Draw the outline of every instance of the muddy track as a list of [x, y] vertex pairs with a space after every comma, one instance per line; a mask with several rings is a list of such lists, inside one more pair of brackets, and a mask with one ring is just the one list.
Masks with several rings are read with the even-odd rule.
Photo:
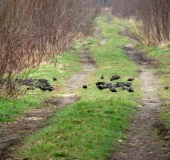
[[48, 125], [48, 117], [51, 115], [55, 114], [58, 110], [59, 109], [66, 106], [79, 100], [79, 97], [75, 95], [68, 95], [70, 96], [65, 96], [61, 98], [54, 98], [47, 101], [46, 103], [50, 103], [55, 105], [56, 107], [49, 108], [51, 107], [39, 109], [34, 109], [28, 112], [27, 112], [22, 116], [18, 118], [17, 119], [17, 120], [8, 124], [3, 125], [0, 129], [0, 160], [9, 160], [13, 158], [10, 155], [15, 148], [22, 142], [24, 138], [35, 132], [44, 127]]
[[[121, 35], [128, 38], [132, 40], [132, 43], [122, 48], [132, 61], [135, 61], [139, 65], [140, 71], [140, 78], [143, 84], [142, 84], [141, 88], [143, 95], [141, 102], [141, 107], [137, 109], [136, 114], [132, 117], [131, 122], [131, 126], [127, 132], [128, 137], [127, 138], [124, 145], [119, 143], [119, 144], [114, 145], [114, 148], [117, 148], [115, 152], [112, 153], [109, 159], [112, 160], [166, 160], [170, 159], [170, 145], [162, 140], [166, 140], [165, 136], [167, 135], [168, 131], [163, 123], [159, 122], [159, 110], [161, 106], [161, 101], [159, 97], [159, 90], [161, 86], [158, 82], [156, 75], [153, 74], [149, 66], [151, 62], [143, 55], [145, 54], [132, 47], [135, 42], [135, 40], [129, 37], [125, 28], [121, 26], [118, 26], [122, 29]], [[157, 128], [157, 133], [156, 131]]]
[[82, 86], [87, 83], [86, 82], [89, 77], [89, 73], [95, 69], [95, 63], [90, 54], [92, 54], [86, 49], [80, 52], [79, 57], [80, 55], [79, 60], [82, 64], [83, 66], [83, 71], [81, 71], [73, 75], [68, 81], [66, 87], [66, 94], [58, 96], [62, 97], [63, 98], [54, 97], [45, 102], [45, 103], [49, 103], [55, 105], [55, 107], [49, 107], [41, 109], [34, 109], [28, 112], [28, 111], [23, 115], [11, 123], [3, 125], [0, 129], [0, 160], [5, 160], [16, 159], [16, 157], [13, 157], [12, 154], [19, 145], [21, 146], [24, 139], [31, 134], [48, 125], [48, 121], [49, 117], [50, 116], [54, 115], [59, 109], [68, 105], [74, 103], [80, 99], [78, 95], [74, 93], [76, 89], [82, 88]]

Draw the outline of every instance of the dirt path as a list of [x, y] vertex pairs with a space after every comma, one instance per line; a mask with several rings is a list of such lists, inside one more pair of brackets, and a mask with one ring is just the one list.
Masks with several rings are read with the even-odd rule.
[[48, 107], [49, 108], [38, 109], [34, 109], [28, 112], [28, 111], [22, 116], [16, 119], [17, 120], [13, 122], [8, 124], [3, 125], [0, 129], [0, 160], [8, 160], [12, 159], [10, 155], [11, 152], [15, 149], [18, 144], [20, 144], [25, 137], [42, 128], [48, 125], [48, 117], [56, 113], [58, 109], [75, 102], [80, 98], [74, 95], [68, 95], [70, 96], [65, 96], [62, 98], [54, 98], [48, 101], [51, 103], [55, 105], [57, 107], [52, 108]]
[[28, 111], [22, 116], [20, 117], [14, 122], [7, 124], [3, 125], [0, 129], [0, 160], [6, 160], [15, 159], [15, 157], [11, 157], [12, 153], [19, 144], [21, 145], [24, 138], [35, 132], [40, 129], [48, 125], [48, 117], [54, 114], [61, 108], [66, 106], [79, 100], [81, 98], [76, 94], [74, 93], [74, 89], [75, 90], [82, 87], [86, 82], [86, 81], [89, 77], [89, 73], [95, 69], [94, 60], [90, 57], [90, 53], [87, 49], [81, 51], [79, 61], [82, 63], [83, 67], [83, 71], [77, 73], [67, 81], [66, 94], [59, 96], [62, 96], [62, 98], [54, 97], [53, 98], [48, 100], [47, 103], [50, 103], [55, 105], [55, 107], [51, 107], [40, 109], [34, 109], [28, 112]]
[[102, 28], [101, 27], [97, 27], [96, 32], [95, 31], [94, 36], [102, 40], [97, 44], [100, 45], [101, 45], [107, 42], [109, 40], [106, 38], [101, 36]]
[[75, 89], [82, 88], [83, 85], [85, 85], [87, 80], [89, 76], [89, 73], [95, 69], [95, 62], [91, 57], [91, 53], [87, 50], [89, 49], [84, 49], [86, 50], [82, 50], [80, 55], [79, 56], [79, 63], [80, 61], [83, 65], [83, 71], [81, 72], [79, 72], [74, 75], [68, 80], [67, 85], [67, 92], [71, 92], [75, 90]]
[[[143, 97], [141, 100], [141, 107], [137, 109], [137, 113], [133, 117], [131, 120], [131, 126], [127, 132], [127, 134], [130, 136], [125, 140], [126, 144], [118, 144], [113, 147], [117, 148], [116, 152], [111, 154], [110, 160], [166, 160], [170, 159], [170, 145], [166, 144], [160, 137], [157, 133], [166, 139], [165, 137], [168, 131], [163, 123], [159, 122], [159, 110], [161, 106], [161, 101], [159, 97], [158, 92], [161, 86], [157, 83], [157, 78], [151, 71], [148, 66], [149, 66], [148, 59], [144, 58], [144, 53], [132, 48], [132, 47], [135, 42], [132, 38], [132, 43], [128, 45], [123, 48], [125, 52], [131, 60], [136, 62], [139, 66], [140, 70], [140, 78], [143, 83], [141, 89], [143, 93]], [[121, 35], [131, 39], [127, 34], [127, 30], [123, 27], [119, 26], [122, 30]], [[158, 130], [158, 132], [155, 131], [156, 127]]]

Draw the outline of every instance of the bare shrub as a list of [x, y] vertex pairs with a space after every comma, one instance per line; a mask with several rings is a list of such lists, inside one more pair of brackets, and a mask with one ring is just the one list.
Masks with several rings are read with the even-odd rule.
[[76, 36], [82, 34], [85, 36], [90, 33], [90, 29], [93, 24], [93, 21], [99, 12], [99, 8], [95, 2], [95, 0], [89, 0], [85, 1], [81, 0], [47, 0], [5, 0], [1, 0], [0, 3], [0, 91], [3, 95], [12, 96], [24, 93], [20, 90], [16, 88], [20, 87], [16, 84], [17, 79], [16, 78], [21, 76], [24, 70], [25, 73], [28, 69], [33, 68], [39, 65], [43, 59], [47, 57], [51, 54], [58, 54], [67, 49], [73, 40], [75, 40]]
[[139, 5], [141, 6], [139, 10], [139, 15], [141, 22], [138, 26], [140, 32], [138, 33], [141, 35], [141, 39], [140, 40], [142, 44], [157, 45], [161, 44], [162, 43], [168, 43], [169, 41], [170, 31], [169, 27], [170, 19], [170, 15], [169, 17], [170, 11], [169, 9], [170, 5], [170, 1], [166, 0], [145, 0], [143, 4]]
[[130, 18], [130, 17], [135, 15], [136, 13], [136, 5], [138, 1], [139, 0], [112, 0], [112, 14], [120, 18]]
[[[37, 29], [34, 24], [35, 20], [33, 16], [35, 14], [35, 10], [33, 9], [30, 12], [30, 8], [34, 8], [33, 7], [33, 3], [28, 3], [28, 1], [24, 1], [20, 0], [16, 1], [12, 0], [2, 0], [0, 3], [0, 59], [0, 81], [2, 82], [0, 88], [2, 92], [3, 89], [3, 93], [12, 96], [16, 93], [16, 87], [14, 83], [12, 83], [12, 80], [14, 76], [23, 70], [29, 67], [34, 66], [39, 64], [42, 58], [41, 45], [39, 39], [41, 36], [41, 34], [38, 34]], [[38, 49], [41, 52], [36, 52], [34, 51]], [[34, 47], [36, 46], [37, 48]]]
[[135, 17], [138, 21], [137, 26], [137, 30], [138, 32], [134, 34], [139, 42], [142, 44], [153, 45], [165, 44], [169, 44], [170, 36], [170, 31], [169, 27], [170, 19], [170, 11], [169, 9], [170, 5], [170, 1], [168, 0], [118, 0], [111, 0], [113, 1], [112, 6], [112, 13], [116, 16], [120, 18], [130, 18], [131, 16]]

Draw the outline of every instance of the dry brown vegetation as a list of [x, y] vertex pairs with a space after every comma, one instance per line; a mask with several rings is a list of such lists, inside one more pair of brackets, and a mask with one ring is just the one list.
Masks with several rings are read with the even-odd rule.
[[141, 5], [139, 18], [142, 20], [141, 24], [139, 25], [140, 35], [142, 35], [141, 39], [141, 43], [145, 44], [154, 45], [158, 45], [164, 43], [169, 43], [170, 33], [170, 27], [169, 29], [170, 21], [170, 11], [169, 9], [170, 5], [170, 1], [168, 0], [145, 0]]
[[112, 0], [112, 14], [120, 18], [130, 18], [130, 17], [135, 15], [136, 10], [135, 5], [136, 1], [139, 1], [137, 0]]
[[30, 68], [38, 66], [42, 60], [52, 54], [58, 54], [67, 49], [70, 45], [72, 41], [76, 39], [77, 36], [81, 34], [81, 35], [85, 36], [89, 34], [94, 18], [98, 15], [100, 8], [97, 4], [95, 0], [85, 0], [87, 1], [79, 0], [47, 0], [5, 0], [1, 0], [0, 3], [0, 93], [9, 96], [13, 96], [19, 93], [16, 89], [14, 77], [16, 78], [18, 74]]
[[117, 0], [113, 0], [112, 7], [113, 8], [112, 13], [115, 15], [122, 18], [130, 18], [131, 16], [135, 17], [138, 22], [137, 26], [138, 30], [138, 34], [136, 36], [137, 39], [140, 43], [148, 45], [150, 45], [169, 44], [170, 34], [170, 27], [169, 29], [170, 23], [170, 9], [169, 11], [170, 5], [170, 1], [168, 0]]

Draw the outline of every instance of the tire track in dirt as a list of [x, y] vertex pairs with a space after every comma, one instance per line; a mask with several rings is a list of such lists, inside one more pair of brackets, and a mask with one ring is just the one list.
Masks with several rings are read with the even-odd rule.
[[[162, 141], [155, 130], [155, 126], [160, 126], [159, 115], [159, 110], [161, 106], [161, 101], [159, 97], [158, 92], [161, 86], [157, 81], [157, 77], [153, 74], [149, 68], [149, 64], [148, 59], [144, 57], [144, 53], [141, 52], [136, 49], [132, 48], [135, 40], [130, 38], [127, 34], [127, 30], [124, 27], [120, 26], [118, 27], [122, 30], [121, 35], [128, 38], [132, 40], [132, 43], [122, 48], [130, 59], [138, 64], [140, 69], [140, 78], [143, 84], [142, 84], [141, 88], [143, 95], [141, 102], [141, 107], [137, 109], [136, 114], [132, 117], [131, 122], [131, 126], [127, 132], [128, 137], [125, 141], [126, 144], [118, 144], [114, 145], [114, 148], [117, 148], [115, 152], [112, 153], [109, 159], [112, 160], [166, 160], [170, 159], [170, 146], [163, 141]], [[166, 125], [162, 125], [162, 127]], [[166, 128], [165, 129], [167, 132]]]
[[101, 27], [97, 27], [96, 32], [94, 34], [95, 37], [101, 39], [101, 41], [97, 44], [100, 45], [101, 45], [107, 42], [109, 40], [106, 38], [101, 36], [102, 28]]
[[80, 50], [79, 60], [83, 65], [83, 71], [79, 72], [75, 74], [68, 80], [66, 88], [68, 93], [69, 92], [70, 92], [76, 89], [81, 88], [82, 88], [83, 85], [86, 84], [87, 78], [88, 80], [89, 74], [90, 72], [96, 69], [95, 65], [95, 61], [94, 60], [91, 56], [91, 53], [87, 50], [89, 49], [85, 49], [81, 51]]
[[[91, 53], [87, 50], [89, 49], [85, 49], [81, 51], [80, 50], [79, 58], [79, 62], [82, 63], [83, 67], [83, 71], [76, 73], [68, 80], [65, 88], [66, 94], [61, 94], [46, 101], [45, 103], [49, 103], [55, 105], [55, 107], [40, 108], [36, 108], [30, 111], [25, 112], [22, 116], [18, 117], [15, 121], [7, 124], [4, 124], [0, 129], [0, 160], [10, 160], [17, 159], [17, 157], [14, 157], [13, 154], [19, 146], [22, 146], [22, 141], [31, 134], [35, 132], [48, 125], [48, 121], [49, 117], [50, 116], [54, 115], [60, 108], [65, 107], [70, 104], [74, 103], [80, 99], [80, 97], [75, 93], [73, 92], [77, 89], [82, 88], [82, 86], [87, 83], [86, 82], [90, 75], [89, 73], [94, 70], [96, 69], [95, 62], [93, 58], [91, 57]], [[100, 45], [106, 43], [108, 39], [101, 36], [100, 36], [102, 29], [103, 28], [98, 27], [95, 32], [94, 36], [102, 40], [97, 44]]]
[[[74, 74], [68, 81], [66, 87], [66, 94], [57, 95], [60, 97], [54, 97], [45, 102], [45, 103], [49, 103], [55, 105], [55, 107], [50, 107], [39, 109], [34, 109], [30, 111], [25, 112], [25, 114], [18, 118], [15, 121], [8, 124], [3, 125], [0, 129], [0, 160], [7, 160], [18, 159], [11, 154], [15, 152], [15, 151], [18, 146], [22, 146], [22, 142], [26, 137], [44, 127], [48, 125], [48, 117], [55, 114], [60, 108], [65, 107], [70, 104], [74, 103], [80, 99], [80, 97], [75, 93], [74, 93], [76, 89], [82, 88], [82, 87], [86, 82], [89, 77], [89, 73], [95, 69], [95, 62], [91, 57], [91, 53], [87, 50], [89, 49], [85, 49], [80, 52], [79, 57], [79, 61], [82, 63], [83, 67], [83, 71]], [[62, 95], [62, 98], [58, 98], [61, 97]]]
[[57, 107], [50, 107], [39, 109], [34, 109], [30, 111], [25, 112], [25, 114], [19, 117], [13, 122], [3, 125], [0, 129], [0, 160], [10, 160], [15, 158], [10, 155], [15, 150], [20, 143], [22, 143], [23, 139], [31, 134], [48, 125], [48, 117], [51, 115], [55, 114], [58, 110], [59, 109], [66, 106], [79, 100], [79, 97], [74, 95], [68, 95], [70, 96], [65, 96], [61, 98], [57, 98], [57, 97], [50, 100], [46, 101], [46, 103], [50, 103], [55, 105]]

